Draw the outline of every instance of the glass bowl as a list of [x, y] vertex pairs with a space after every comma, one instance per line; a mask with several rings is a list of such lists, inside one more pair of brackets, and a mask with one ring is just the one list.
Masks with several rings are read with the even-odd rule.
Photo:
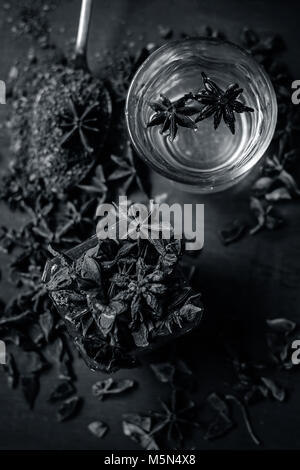
[[[231, 43], [218, 39], [198, 38], [169, 42], [153, 52], [136, 73], [129, 88], [126, 105], [126, 121], [129, 134], [137, 154], [153, 169], [164, 176], [179, 183], [181, 188], [190, 192], [203, 193], [223, 190], [240, 181], [262, 157], [270, 143], [274, 133], [277, 119], [277, 106], [275, 93], [269, 78], [263, 68], [243, 49]], [[235, 113], [236, 121], [236, 132], [233, 136], [223, 121], [217, 130], [214, 130], [212, 117], [197, 124], [197, 132], [180, 126], [175, 140], [171, 142], [166, 133], [160, 134], [160, 126], [146, 127], [154, 112], [148, 103], [159, 101], [161, 93], [173, 101], [191, 91], [195, 93], [203, 88], [201, 72], [204, 72], [224, 90], [230, 83], [238, 83], [244, 91], [238, 99], [254, 109], [252, 113]]]

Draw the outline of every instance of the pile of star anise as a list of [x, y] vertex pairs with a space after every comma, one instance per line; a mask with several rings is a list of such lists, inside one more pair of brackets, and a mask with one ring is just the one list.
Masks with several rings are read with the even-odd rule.
[[76, 345], [91, 368], [109, 372], [118, 368], [134, 365], [137, 351], [148, 349], [160, 344], [159, 338], [164, 340], [170, 335], [183, 334], [199, 324], [202, 314], [202, 306], [199, 295], [192, 291], [177, 265], [182, 252], [180, 240], [153, 240], [149, 238], [139, 238], [135, 240], [126, 240], [118, 241], [110, 239], [95, 241], [94, 246], [86, 250], [74, 260], [71, 256], [59, 254], [50, 262], [49, 276], [46, 280], [48, 289]]

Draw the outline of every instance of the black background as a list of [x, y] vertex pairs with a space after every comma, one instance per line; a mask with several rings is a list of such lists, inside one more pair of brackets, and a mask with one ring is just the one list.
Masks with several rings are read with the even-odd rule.
[[[255, 177], [255, 171], [238, 186], [228, 191], [207, 197], [184, 194], [157, 175], [152, 175], [153, 195], [168, 190], [170, 201], [205, 203], [205, 247], [197, 260], [198, 268], [195, 283], [201, 289], [206, 308], [205, 320], [199, 332], [171, 347], [196, 368], [199, 386], [194, 398], [200, 403], [210, 391], [221, 389], [228, 376], [227, 363], [223, 355], [219, 333], [225, 323], [232, 330], [239, 324], [239, 341], [255, 355], [260, 353], [260, 334], [264, 318], [282, 316], [297, 320], [300, 316], [300, 228], [299, 205], [297, 201], [280, 208], [289, 223], [283, 229], [273, 232], [263, 232], [253, 237], [248, 237], [229, 247], [222, 247], [217, 230], [234, 217], [247, 213], [249, 188]], [[137, 49], [141, 43], [155, 42], [158, 38], [157, 24], [169, 25], [178, 36], [181, 31], [190, 32], [208, 24], [225, 32], [232, 41], [237, 41], [242, 27], [247, 25], [259, 31], [276, 32], [284, 37], [287, 47], [284, 57], [296, 78], [300, 79], [299, 31], [300, 5], [298, 1], [202, 0], [97, 0], [94, 7], [89, 47], [90, 66], [97, 73], [95, 55], [105, 48], [121, 45], [123, 41], [135, 41]], [[91, 396], [91, 386], [102, 374], [91, 373], [79, 358], [76, 362], [79, 394], [86, 398], [82, 412], [75, 420], [62, 424], [57, 424], [54, 411], [45, 401], [55, 377], [55, 371], [50, 371], [42, 380], [41, 391], [33, 413], [28, 410], [19, 391], [11, 392], [7, 387], [4, 375], [0, 374], [0, 449], [137, 449], [136, 445], [121, 433], [121, 414], [127, 412], [144, 411], [157, 407], [157, 396], [168, 396], [168, 388], [158, 384], [146, 365], [132, 371], [122, 371], [116, 374], [116, 378], [129, 377], [137, 380], [138, 388], [127, 395], [100, 402]], [[265, 449], [298, 449], [300, 445], [300, 376], [297, 372], [283, 377], [282, 381], [291, 392], [286, 404], [264, 403], [250, 410], [257, 434], [261, 437]], [[76, 36], [80, 4], [78, 0], [57, 1], [58, 7], [49, 16], [54, 42], [64, 50], [66, 40]], [[32, 42], [29, 38], [15, 38], [10, 31], [11, 25], [5, 22], [2, 11], [4, 2], [0, 1], [0, 78], [5, 79], [13, 63], [26, 54]], [[242, 423], [225, 438], [214, 442], [203, 442], [200, 432], [194, 436], [193, 443], [200, 449], [241, 449], [254, 447], [249, 438]], [[0, 106], [0, 166], [5, 167], [9, 160], [9, 139], [3, 124], [9, 112], [8, 106]], [[108, 422], [110, 431], [101, 442], [87, 432], [87, 424], [98, 419]], [[0, 288], [0, 296], [9, 299], [10, 287], [3, 281]], [[9, 217], [6, 209], [0, 205], [0, 223], [6, 223]], [[5, 259], [1, 257], [1, 268], [5, 267]], [[20, 218], [16, 217], [10, 223], [17, 224]]]

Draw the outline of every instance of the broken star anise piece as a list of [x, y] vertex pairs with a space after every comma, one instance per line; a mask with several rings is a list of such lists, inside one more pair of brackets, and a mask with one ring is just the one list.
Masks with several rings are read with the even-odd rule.
[[92, 386], [92, 392], [94, 396], [101, 400], [112, 395], [115, 395], [123, 393], [133, 388], [137, 384], [133, 380], [129, 379], [122, 379], [117, 381], [110, 377], [106, 379], [98, 381]]
[[273, 206], [255, 197], [251, 197], [250, 202], [250, 209], [257, 220], [257, 224], [252, 228], [251, 228], [249, 234], [253, 235], [262, 229], [265, 228], [269, 230], [274, 230], [282, 225], [283, 221], [275, 212], [274, 214]]
[[244, 90], [237, 84], [232, 84], [227, 87], [225, 91], [223, 90], [202, 71], [204, 90], [200, 90], [194, 97], [201, 103], [205, 105], [196, 119], [196, 123], [205, 119], [211, 116], [214, 116], [214, 128], [217, 129], [223, 117], [225, 123], [233, 134], [235, 133], [235, 123], [236, 119], [234, 113], [253, 112], [253, 108], [247, 106], [237, 99]]
[[190, 94], [184, 96], [176, 101], [172, 101], [161, 93], [159, 102], [151, 102], [150, 106], [155, 112], [146, 126], [150, 127], [158, 125], [162, 125], [160, 132], [162, 134], [169, 130], [169, 140], [173, 141], [176, 137], [179, 126], [197, 130], [197, 126], [190, 116], [195, 114], [200, 110], [193, 105], [187, 106], [186, 102], [191, 98]]
[[69, 100], [68, 107], [65, 114], [62, 115], [62, 122], [61, 126], [65, 133], [61, 141], [62, 146], [66, 145], [73, 137], [79, 136], [80, 141], [84, 148], [89, 154], [93, 153], [94, 149], [90, 144], [88, 135], [100, 132], [98, 124], [98, 119], [95, 114], [95, 112], [99, 107], [99, 102], [95, 102], [89, 106], [80, 113], [77, 109], [74, 101], [71, 97]]
[[88, 426], [88, 430], [95, 436], [100, 439], [102, 439], [106, 433], [107, 433], [109, 428], [108, 428], [107, 424], [101, 421], [92, 421]]
[[154, 439], [150, 434], [152, 424], [152, 420], [150, 416], [145, 416], [131, 413], [123, 415], [123, 419], [122, 423], [123, 431], [124, 435], [127, 436], [135, 442], [139, 444], [142, 448], [149, 451], [152, 450], [159, 450], [159, 446]]

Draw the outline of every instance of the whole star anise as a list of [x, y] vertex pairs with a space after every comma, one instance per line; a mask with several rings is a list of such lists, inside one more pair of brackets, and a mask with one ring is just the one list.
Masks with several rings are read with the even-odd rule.
[[82, 184], [78, 185], [78, 187], [89, 194], [90, 198], [94, 198], [97, 199], [99, 204], [103, 204], [107, 196], [108, 190], [104, 173], [102, 165], [99, 164], [96, 168], [94, 174], [91, 179], [87, 184]]
[[81, 113], [77, 110], [76, 106], [72, 98], [70, 98], [68, 103], [68, 107], [65, 114], [61, 115], [63, 123], [62, 121], [61, 127], [66, 131], [61, 141], [62, 146], [66, 145], [74, 136], [79, 136], [80, 141], [84, 148], [88, 153], [93, 153], [94, 150], [92, 146], [90, 145], [88, 135], [92, 133], [99, 133], [100, 131], [98, 124], [98, 118], [93, 114], [99, 106], [99, 102], [95, 102], [89, 106]]
[[145, 188], [143, 187], [143, 183], [141, 178], [137, 170], [132, 147], [129, 140], [127, 141], [125, 151], [123, 156], [111, 155], [111, 159], [117, 167], [108, 177], [107, 182], [117, 182], [119, 187], [119, 193], [126, 195], [134, 184], [141, 192], [146, 194]]
[[173, 388], [169, 404], [162, 401], [160, 401], [162, 408], [161, 412], [151, 412], [151, 415], [156, 418], [157, 424], [151, 429], [150, 436], [156, 435], [158, 433], [165, 432], [168, 442], [181, 445], [184, 438], [182, 430], [183, 426], [190, 426], [199, 428], [199, 424], [193, 420], [195, 406], [194, 402], [190, 400], [185, 396], [180, 395], [176, 389]]
[[202, 71], [204, 90], [199, 91], [194, 97], [201, 103], [205, 105], [197, 117], [195, 122], [201, 121], [213, 115], [214, 117], [214, 128], [217, 129], [223, 117], [225, 123], [233, 134], [235, 134], [235, 123], [236, 119], [234, 113], [253, 112], [253, 108], [247, 106], [237, 99], [244, 90], [237, 84], [232, 84], [227, 87], [225, 91], [223, 90]]
[[143, 301], [155, 315], [161, 316], [162, 306], [159, 298], [166, 292], [167, 288], [163, 283], [164, 277], [163, 272], [157, 269], [147, 274], [148, 269], [143, 259], [140, 257], [136, 263], [136, 272], [132, 275], [127, 272], [116, 273], [112, 279], [112, 284], [123, 290], [123, 299], [130, 304], [132, 323], [133, 326], [139, 322], [143, 322], [142, 305]]
[[151, 102], [150, 106], [155, 112], [146, 126], [150, 127], [158, 125], [162, 125], [160, 132], [162, 134], [169, 130], [169, 140], [173, 141], [177, 135], [178, 127], [179, 126], [197, 130], [197, 127], [194, 122], [189, 116], [196, 114], [200, 110], [193, 105], [186, 106], [187, 101], [192, 97], [190, 93], [175, 101], [172, 101], [161, 93], [159, 102]]
[[173, 228], [170, 223], [163, 222], [159, 220], [159, 214], [158, 209], [155, 204], [154, 200], [151, 199], [149, 203], [149, 209], [145, 214], [137, 216], [134, 209], [134, 205], [129, 207], [127, 220], [129, 225], [126, 235], [127, 237], [138, 240], [142, 239], [146, 239], [155, 244], [155, 240], [158, 240], [163, 233], [168, 234], [170, 238], [173, 232]]
[[43, 306], [48, 300], [47, 294], [47, 290], [45, 284], [41, 281], [42, 273], [40, 267], [35, 265], [31, 265], [28, 270], [28, 272], [20, 273], [19, 276], [22, 283], [26, 288], [24, 294], [24, 298], [28, 298], [32, 300], [32, 309], [35, 313], [39, 312], [39, 308]]

